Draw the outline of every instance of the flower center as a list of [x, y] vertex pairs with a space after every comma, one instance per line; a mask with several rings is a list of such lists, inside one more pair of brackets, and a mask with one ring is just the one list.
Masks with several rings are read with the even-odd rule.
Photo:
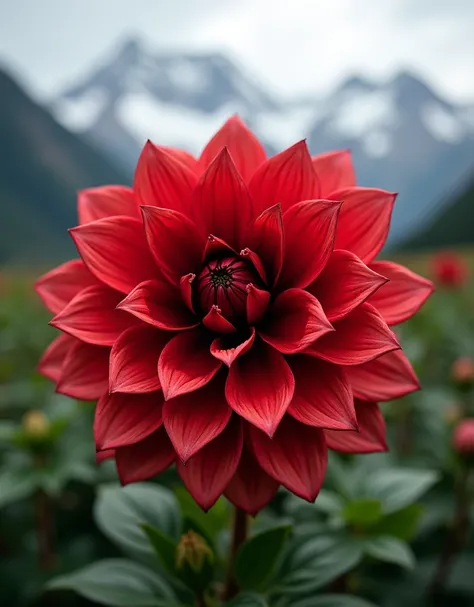
[[196, 281], [196, 291], [200, 307], [203, 314], [207, 314], [213, 306], [217, 306], [228, 320], [238, 320], [245, 317], [246, 309], [247, 292], [246, 288], [249, 283], [260, 285], [260, 279], [250, 263], [240, 257], [225, 257], [225, 258], [208, 261]]

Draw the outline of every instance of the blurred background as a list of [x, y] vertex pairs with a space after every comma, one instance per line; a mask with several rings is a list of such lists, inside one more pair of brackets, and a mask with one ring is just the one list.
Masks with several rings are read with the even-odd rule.
[[[420, 598], [436, 577], [442, 577], [444, 604], [474, 605], [474, 538], [466, 523], [474, 509], [454, 496], [453, 489], [465, 470], [451, 439], [452, 432], [463, 417], [474, 417], [474, 301], [472, 283], [474, 223], [474, 3], [470, 0], [349, 0], [276, 2], [271, 0], [0, 0], [0, 602], [6, 606], [97, 605], [67, 593], [42, 595], [45, 581], [53, 575], [68, 573], [99, 558], [119, 556], [106, 522], [116, 516], [136, 543], [137, 523], [123, 505], [104, 515], [101, 487], [117, 478], [113, 465], [96, 466], [91, 433], [93, 406], [58, 395], [35, 370], [38, 359], [55, 334], [31, 286], [38, 274], [76, 255], [66, 229], [76, 225], [76, 190], [103, 184], [130, 184], [140, 149], [148, 138], [156, 143], [181, 146], [197, 154], [226, 118], [237, 111], [273, 154], [305, 137], [312, 153], [351, 148], [360, 184], [399, 192], [389, 239], [384, 253], [436, 281], [438, 291], [421, 313], [397, 331], [425, 389], [385, 408], [391, 452], [383, 465], [428, 470], [431, 480], [409, 499], [417, 500], [435, 478], [440, 481], [423, 500], [423, 510], [410, 510], [408, 523], [402, 516], [400, 538], [409, 542], [419, 562], [414, 572], [404, 574], [396, 568], [355, 569], [356, 590], [384, 607], [422, 606]], [[464, 540], [446, 555], [446, 534], [457, 520]], [[159, 482], [172, 487], [177, 480], [172, 474]]]

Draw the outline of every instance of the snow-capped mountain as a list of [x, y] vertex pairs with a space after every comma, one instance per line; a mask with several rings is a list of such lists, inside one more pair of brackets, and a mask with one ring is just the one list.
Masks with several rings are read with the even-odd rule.
[[64, 91], [51, 105], [57, 119], [69, 128], [83, 133], [117, 161], [131, 169], [136, 161], [141, 147], [147, 138], [163, 144], [183, 146], [196, 154], [228, 116], [236, 112], [258, 133], [272, 153], [306, 137], [312, 153], [343, 148], [352, 148], [360, 184], [380, 187], [400, 192], [392, 223], [391, 243], [399, 241], [418, 228], [436, 212], [439, 200], [445, 201], [447, 192], [458, 184], [474, 167], [474, 106], [459, 106], [439, 97], [419, 78], [405, 71], [386, 82], [375, 82], [359, 77], [351, 78], [325, 97], [290, 100], [278, 99], [227, 57], [218, 53], [155, 52], [145, 48], [138, 40], [129, 40], [80, 82]]

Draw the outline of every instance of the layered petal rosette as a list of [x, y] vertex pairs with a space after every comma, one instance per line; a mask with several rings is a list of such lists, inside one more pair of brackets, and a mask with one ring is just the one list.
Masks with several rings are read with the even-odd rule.
[[433, 284], [394, 262], [374, 261], [387, 237], [395, 194], [380, 189], [357, 187], [349, 151], [335, 152], [311, 158], [304, 140], [268, 159], [261, 144], [237, 117], [232, 117], [210, 141], [198, 160], [182, 151], [147, 143], [138, 162], [133, 189], [114, 186], [86, 190], [79, 195], [79, 225], [70, 231], [81, 258], [63, 265], [39, 279], [36, 289], [54, 316], [51, 323], [63, 332], [44, 353], [39, 369], [56, 383], [59, 392], [81, 399], [98, 400], [94, 428], [98, 459], [114, 457], [123, 484], [150, 478], [175, 463], [185, 486], [205, 510], [223, 494], [237, 506], [254, 515], [270, 501], [280, 485], [307, 500], [315, 500], [325, 475], [328, 448], [345, 453], [368, 453], [386, 449], [384, 420], [377, 404], [418, 390], [419, 383], [390, 326], [405, 321], [418, 310], [431, 293]]

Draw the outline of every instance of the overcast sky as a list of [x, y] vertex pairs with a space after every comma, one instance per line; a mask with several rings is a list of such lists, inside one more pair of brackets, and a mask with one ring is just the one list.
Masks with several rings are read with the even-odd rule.
[[456, 101], [474, 101], [474, 0], [0, 0], [0, 61], [14, 69], [31, 91], [42, 97], [51, 97], [64, 86], [88, 71], [93, 64], [108, 54], [122, 37], [139, 36], [151, 48], [217, 49], [226, 51], [251, 73], [277, 93], [293, 96], [310, 92], [322, 93], [349, 74], [362, 73], [381, 78], [389, 77], [398, 70], [410, 68], [422, 75], [441, 93]]

